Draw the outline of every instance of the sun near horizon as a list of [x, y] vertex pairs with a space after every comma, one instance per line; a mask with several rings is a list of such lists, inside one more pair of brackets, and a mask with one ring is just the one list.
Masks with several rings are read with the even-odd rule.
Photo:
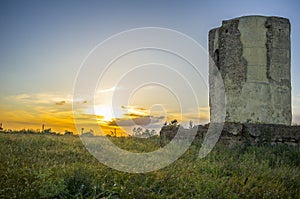
[[[71, 95], [64, 95], [50, 93], [22, 94], [4, 97], [5, 106], [1, 105], [2, 113], [0, 116], [0, 122], [5, 130], [13, 130], [30, 129], [41, 132], [43, 128], [62, 134], [68, 131], [78, 134], [92, 132], [96, 135], [111, 135], [117, 132], [117, 136], [123, 136], [132, 135], [134, 128], [140, 127], [145, 130], [149, 128], [149, 130], [155, 130], [158, 134], [160, 129], [166, 121], [177, 120], [184, 126], [188, 126], [190, 120], [197, 124], [197, 119], [201, 117], [202, 124], [208, 122], [209, 116], [209, 111], [208, 107], [199, 107], [199, 116], [192, 111], [183, 115], [180, 110], [180, 104], [177, 104], [176, 97], [162, 87], [146, 86], [137, 90], [132, 96], [128, 104], [113, 105], [105, 102], [112, 102], [112, 94], [116, 89], [108, 89], [100, 91], [95, 101], [99, 100], [105, 103], [93, 103], [89, 99], [73, 102], [81, 104], [83, 108], [80, 112], [80, 117], [75, 126], [74, 119], [74, 114], [72, 108], [73, 99]], [[98, 125], [99, 129], [93, 129], [95, 121]], [[153, 96], [151, 100], [149, 96]]]

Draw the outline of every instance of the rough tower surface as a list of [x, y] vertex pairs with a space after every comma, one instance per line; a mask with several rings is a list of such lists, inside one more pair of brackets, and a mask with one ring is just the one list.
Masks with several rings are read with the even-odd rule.
[[[209, 35], [209, 53], [211, 58], [209, 72], [210, 106], [211, 122], [216, 121], [218, 104], [214, 103], [218, 94], [220, 87], [215, 82], [218, 69], [224, 82], [226, 101], [225, 99], [226, 110], [226, 122], [252, 123], [271, 124], [278, 124], [291, 125], [292, 116], [291, 111], [290, 51], [290, 23], [288, 19], [279, 17], [251, 16], [246, 16], [224, 21], [221, 27], [210, 30]], [[217, 67], [212, 67], [214, 63]]]

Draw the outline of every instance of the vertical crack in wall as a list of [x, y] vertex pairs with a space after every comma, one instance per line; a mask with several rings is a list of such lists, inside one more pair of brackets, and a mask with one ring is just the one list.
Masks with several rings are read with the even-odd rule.
[[291, 124], [292, 117], [291, 110], [291, 90], [290, 67], [290, 25], [289, 20], [284, 18], [278, 17], [268, 17], [266, 21], [265, 26], [268, 30], [267, 31], [267, 40], [266, 44], [267, 54], [267, 76], [272, 91], [271, 102], [273, 107], [274, 113], [272, 117], [279, 123], [285, 120], [287, 124]]
[[[235, 93], [235, 95], [240, 95], [243, 85], [246, 81], [247, 75], [247, 62], [243, 56], [243, 45], [241, 41], [241, 34], [238, 28], [239, 24], [239, 20], [232, 20], [228, 21], [223, 21], [223, 23], [219, 30], [219, 60], [220, 68], [223, 79], [225, 79], [225, 86], [226, 91]], [[226, 80], [231, 80], [227, 82]]]
[[267, 29], [266, 35], [267, 39], [266, 44], [267, 54], [266, 52], [267, 60], [267, 71], [266, 76], [267, 74], [267, 79], [270, 81], [272, 81], [272, 79], [270, 75], [270, 60], [272, 43], [272, 39], [273, 35], [272, 30], [272, 22], [270, 17], [268, 17], [266, 21], [265, 26]]
[[[290, 33], [290, 25], [288, 20], [283, 18], [277, 17], [268, 17], [266, 21], [265, 26], [267, 29], [267, 34], [266, 32], [267, 39], [266, 43], [267, 55], [267, 77], [270, 82], [273, 83], [277, 84], [281, 86], [290, 86], [290, 78], [288, 74], [284, 76], [276, 78], [271, 75], [272, 71], [271, 66], [274, 65], [274, 60], [275, 56], [285, 56], [280, 52], [285, 51], [291, 52], [290, 51], [290, 39], [289, 41]], [[281, 57], [284, 59], [283, 61], [289, 62], [290, 57]], [[290, 71], [285, 72], [290, 74]], [[285, 40], [284, 41], [285, 38], [289, 38]], [[273, 40], [275, 39], [276, 41]]]

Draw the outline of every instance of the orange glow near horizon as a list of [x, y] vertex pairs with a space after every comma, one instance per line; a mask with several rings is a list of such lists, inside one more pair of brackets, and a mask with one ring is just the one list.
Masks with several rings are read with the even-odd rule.
[[[72, 108], [72, 100], [70, 96], [64, 97], [66, 98], [56, 96], [52, 94], [36, 94], [32, 95], [24, 94], [7, 97], [0, 106], [2, 112], [0, 116], [0, 123], [2, 123], [4, 129], [18, 130], [25, 129], [31, 129], [37, 131], [41, 131], [43, 124], [45, 129], [51, 128], [51, 131], [59, 133], [63, 133], [66, 131], [70, 131], [76, 134], [80, 134], [83, 128], [85, 133], [92, 131], [96, 134], [105, 134], [112, 135], [116, 132], [117, 136], [125, 136], [131, 134], [135, 125], [147, 125], [154, 117], [157, 128], [166, 121], [170, 121], [176, 119], [181, 123], [187, 124], [194, 116], [190, 118], [181, 118], [180, 113], [173, 112], [167, 115], [166, 117], [160, 116], [159, 109], [148, 110], [147, 108], [134, 106], [123, 106], [119, 107], [120, 112], [118, 112], [116, 116], [108, 105], [96, 105], [94, 109], [95, 113], [88, 108], [86, 108], [77, 120], [77, 130], [74, 122], [74, 118]], [[199, 114], [204, 120], [204, 122], [208, 121], [209, 115], [208, 108], [204, 107], [199, 109]], [[99, 129], [92, 129], [93, 123], [97, 123]], [[88, 103], [85, 99], [82, 103]]]

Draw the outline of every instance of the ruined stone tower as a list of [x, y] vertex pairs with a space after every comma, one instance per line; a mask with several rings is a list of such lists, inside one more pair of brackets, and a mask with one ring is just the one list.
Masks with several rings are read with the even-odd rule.
[[[211, 122], [216, 121], [217, 114], [215, 110], [219, 105], [215, 103], [215, 99], [218, 95], [218, 87], [215, 82], [217, 69], [221, 74], [224, 84], [226, 98], [225, 102], [226, 108], [226, 117], [225, 121], [230, 122], [273, 124], [281, 124], [290, 125], [292, 117], [291, 112], [291, 92], [290, 69], [290, 24], [288, 19], [277, 17], [253, 16], [245, 16], [229, 20], [223, 21], [221, 27], [210, 30], [209, 35], [209, 53], [212, 60], [210, 60], [209, 80], [210, 90], [210, 104]], [[213, 67], [213, 62], [217, 66]]]

